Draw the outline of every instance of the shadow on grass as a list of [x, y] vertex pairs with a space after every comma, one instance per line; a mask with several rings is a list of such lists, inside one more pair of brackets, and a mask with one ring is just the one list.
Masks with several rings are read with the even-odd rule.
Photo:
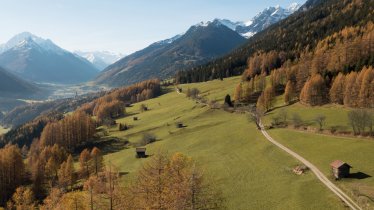
[[265, 114], [270, 113], [275, 110], [290, 106], [298, 102], [298, 100], [294, 100], [292, 101], [287, 104], [282, 105], [274, 107], [270, 109], [266, 112], [267, 113]]
[[119, 172], [119, 176], [121, 177], [129, 174], [129, 172]]
[[365, 173], [361, 172], [355, 172], [357, 173], [352, 173], [347, 176], [347, 178], [354, 179], [364, 179], [372, 177], [372, 176], [369, 175]]
[[86, 144], [81, 147], [77, 148], [75, 151], [76, 154], [79, 154], [82, 150], [87, 148], [88, 149], [92, 150], [95, 146], [96, 147], [101, 150], [104, 155], [107, 154], [117, 152], [122, 150], [128, 147], [129, 141], [127, 140], [121, 140], [117, 138], [113, 137], [104, 137], [99, 140], [92, 142]]
[[[127, 113], [123, 116], [125, 117], [129, 117], [140, 114], [140, 112], [135, 112], [133, 113]], [[120, 119], [124, 117], [122, 117], [117, 118]]]

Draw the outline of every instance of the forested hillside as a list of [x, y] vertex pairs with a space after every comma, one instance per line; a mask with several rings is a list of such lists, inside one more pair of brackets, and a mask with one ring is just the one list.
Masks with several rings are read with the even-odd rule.
[[[366, 27], [368, 23], [374, 21], [374, 3], [369, 0], [356, 0], [352, 1], [344, 0], [329, 0], [327, 1], [307, 2], [306, 5], [313, 5], [307, 9], [303, 9], [251, 38], [245, 45], [224, 57], [215, 60], [205, 65], [202, 65], [188, 70], [176, 73], [176, 81], [179, 83], [186, 83], [204, 81], [236, 75], [242, 74], [247, 67], [247, 59], [258, 53], [267, 53], [274, 51], [282, 56], [273, 68], [279, 68], [286, 61], [296, 62], [305, 54], [315, 51], [320, 41], [341, 31], [345, 28], [354, 27]], [[370, 60], [367, 62], [374, 62]]]
[[[373, 87], [374, 72], [373, 68], [374, 60], [374, 40], [370, 38], [374, 36], [374, 26], [373, 22], [369, 22], [365, 25], [360, 27], [348, 27], [321, 40], [312, 51], [302, 53], [297, 60], [286, 60], [285, 53], [281, 52], [272, 51], [268, 53], [258, 53], [248, 59], [247, 67], [242, 76], [242, 82], [236, 87], [235, 100], [243, 102], [250, 102], [256, 96], [260, 96], [257, 105], [266, 111], [271, 108], [271, 102], [276, 95], [285, 91], [285, 103], [289, 103], [295, 100], [300, 100], [301, 103], [308, 105], [322, 105], [331, 102], [351, 107], [372, 108], [374, 99], [373, 91]], [[265, 87], [265, 76], [270, 74], [271, 86]]]

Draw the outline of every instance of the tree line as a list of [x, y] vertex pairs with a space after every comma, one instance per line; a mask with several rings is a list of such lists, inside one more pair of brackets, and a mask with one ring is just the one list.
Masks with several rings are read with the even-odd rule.
[[[350, 107], [371, 108], [373, 103], [372, 89], [374, 56], [374, 47], [366, 47], [369, 46], [374, 46], [374, 40], [370, 39], [374, 34], [374, 25], [372, 21], [366, 25], [346, 28], [320, 41], [313, 51], [301, 54], [300, 58], [294, 61], [290, 60], [282, 53], [259, 53], [253, 56], [248, 59], [248, 67], [242, 76], [242, 82], [236, 86], [234, 98], [236, 101], [243, 102], [256, 103], [259, 108], [265, 111], [269, 110], [272, 106], [274, 97], [284, 93], [284, 100], [286, 104], [299, 99], [301, 103], [312, 106], [325, 104], [330, 102], [344, 105]], [[270, 82], [267, 83], [265, 77], [270, 74]]]
[[85, 113], [80, 111], [77, 111], [59, 121], [48, 123], [43, 130], [41, 134], [40, 140], [40, 144], [44, 146], [58, 145], [65, 148], [67, 150], [72, 152], [77, 147], [83, 145], [88, 142], [93, 140], [93, 137], [96, 131], [96, 124], [94, 120], [90, 116]]
[[4, 134], [0, 136], [0, 148], [1, 148], [10, 143], [11, 144], [16, 144], [20, 147], [26, 146], [29, 147], [34, 139], [36, 139], [40, 138], [41, 133], [46, 125], [51, 122], [53, 122], [59, 120], [63, 118], [63, 114], [56, 112], [52, 112], [50, 113], [41, 115], [35, 119], [17, 127], [11, 129], [11, 130]]
[[90, 115], [96, 116], [98, 123], [107, 124], [112, 124], [114, 118], [122, 116], [125, 112], [125, 105], [138, 102], [153, 98], [158, 96], [162, 94], [160, 80], [156, 79], [144, 81], [127, 87], [116, 89], [109, 93], [89, 103], [83, 105], [78, 109]]
[[[83, 150], [79, 157], [79, 170], [75, 171], [73, 156], [57, 145], [44, 147], [36, 142], [31, 146], [26, 162], [23, 161], [21, 151], [17, 146], [9, 145], [0, 150], [0, 169], [4, 169], [0, 175], [0, 206], [5, 206], [9, 209], [117, 209], [218, 209], [224, 208], [224, 201], [220, 192], [207, 178], [192, 159], [180, 153], [176, 153], [171, 156], [161, 153], [154, 155], [142, 168], [136, 175], [134, 180], [126, 186], [120, 185], [121, 176], [117, 168], [110, 162], [105, 165], [103, 159], [102, 152], [96, 148]], [[78, 187], [83, 183], [83, 188]], [[13, 165], [18, 167], [7, 167]]]

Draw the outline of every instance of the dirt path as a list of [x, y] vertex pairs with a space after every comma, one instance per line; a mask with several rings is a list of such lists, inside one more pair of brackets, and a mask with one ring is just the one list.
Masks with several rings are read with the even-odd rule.
[[[269, 141], [295, 158], [301, 162], [309, 168], [324, 185], [325, 185], [335, 194], [349, 207], [354, 210], [362, 210], [362, 208], [346, 194], [339, 188], [328, 179], [319, 169], [307, 160], [293, 151], [281, 144], [275, 140], [268, 134], [263, 125], [261, 121], [259, 123], [259, 129], [260, 127], [262, 133], [268, 141]], [[179, 94], [184, 94], [180, 92], [178, 88], [176, 88], [176, 92]]]
[[339, 188], [328, 179], [319, 169], [307, 160], [293, 151], [278, 142], [271, 137], [267, 132], [261, 122], [260, 123], [259, 127], [260, 126], [262, 134], [266, 137], [266, 139], [278, 147], [294, 157], [307, 166], [317, 177], [321, 182], [325, 185], [335, 194], [348, 206], [352, 209], [355, 210], [361, 210], [361, 207], [358, 205], [347, 195]]

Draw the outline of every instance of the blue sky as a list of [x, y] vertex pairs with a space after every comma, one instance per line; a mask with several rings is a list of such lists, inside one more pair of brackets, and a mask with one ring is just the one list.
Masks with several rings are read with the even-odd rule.
[[153, 42], [168, 38], [185, 31], [192, 25], [202, 21], [207, 21], [216, 18], [226, 18], [232, 20], [248, 20], [267, 7], [278, 5], [285, 7], [294, 2], [302, 3], [306, 0], [187, 0], [32, 0], [0, 0], [0, 43], [4, 43], [14, 35], [23, 31], [27, 31], [44, 38], [49, 38], [61, 47], [70, 50], [83, 50], [87, 51], [100, 50], [106, 50], [128, 54], [145, 47]]

